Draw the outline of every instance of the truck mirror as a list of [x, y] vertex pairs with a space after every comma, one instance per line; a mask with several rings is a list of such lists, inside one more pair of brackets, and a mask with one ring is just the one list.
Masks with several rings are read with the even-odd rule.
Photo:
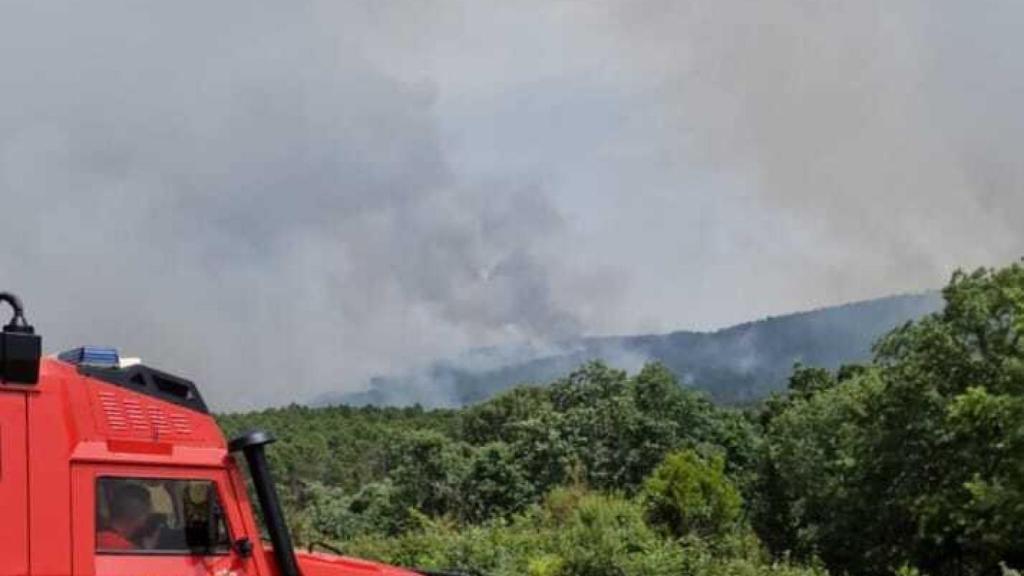
[[234, 541], [233, 546], [234, 549], [239, 556], [243, 558], [247, 558], [251, 557], [253, 550], [253, 544], [247, 537], [243, 537]]

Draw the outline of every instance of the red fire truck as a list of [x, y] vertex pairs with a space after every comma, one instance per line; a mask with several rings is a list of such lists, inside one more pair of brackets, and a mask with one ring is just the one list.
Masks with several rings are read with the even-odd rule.
[[[124, 362], [113, 349], [86, 346], [52, 357], [41, 356], [41, 338], [26, 321], [20, 300], [9, 293], [0, 293], [0, 300], [14, 309], [13, 317], [0, 334], [0, 576], [397, 576], [423, 573], [335, 555], [294, 551], [263, 450], [274, 438], [266, 432], [253, 431], [227, 443], [195, 385], [186, 379], [136, 363]], [[265, 543], [250, 503], [243, 468], [247, 468], [270, 543]]]

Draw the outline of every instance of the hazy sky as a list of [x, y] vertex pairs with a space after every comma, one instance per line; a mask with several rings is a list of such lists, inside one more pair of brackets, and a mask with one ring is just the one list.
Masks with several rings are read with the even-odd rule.
[[149, 363], [197, 379], [216, 408], [233, 408], [306, 400], [326, 390], [359, 390], [373, 374], [396, 372], [474, 346], [599, 334], [712, 328], [770, 314], [940, 286], [954, 267], [1006, 263], [1024, 255], [1024, 35], [1024, 2], [793, 0], [450, 2], [57, 1], [3, 0], [0, 35], [0, 288], [21, 293], [49, 351], [87, 342], [115, 344]]

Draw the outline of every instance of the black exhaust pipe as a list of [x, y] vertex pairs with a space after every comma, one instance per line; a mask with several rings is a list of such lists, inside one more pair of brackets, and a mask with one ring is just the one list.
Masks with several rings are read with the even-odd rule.
[[242, 451], [247, 461], [254, 487], [263, 513], [265, 524], [271, 540], [281, 576], [300, 576], [291, 538], [281, 507], [265, 454], [265, 446], [276, 440], [270, 433], [258, 430], [245, 433], [229, 442], [229, 451], [234, 452]]

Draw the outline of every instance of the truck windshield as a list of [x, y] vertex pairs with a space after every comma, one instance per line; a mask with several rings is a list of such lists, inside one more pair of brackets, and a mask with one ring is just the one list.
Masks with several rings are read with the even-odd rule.
[[101, 554], [227, 554], [230, 549], [230, 540], [214, 484], [208, 480], [113, 477], [100, 477], [96, 484], [96, 551]]

